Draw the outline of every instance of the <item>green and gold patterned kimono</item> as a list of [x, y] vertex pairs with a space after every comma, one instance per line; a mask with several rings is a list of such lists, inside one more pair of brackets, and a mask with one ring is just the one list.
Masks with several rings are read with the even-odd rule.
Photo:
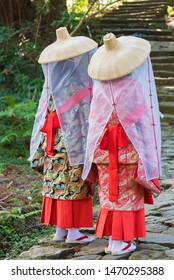
[[[60, 128], [56, 128], [54, 131], [54, 152], [52, 156], [47, 156], [45, 150], [46, 152], [46, 133], [42, 133], [41, 142], [37, 150], [31, 163], [31, 167], [40, 172], [44, 174], [43, 181], [43, 196], [63, 200], [74, 200], [88, 198], [92, 196], [92, 189], [90, 183], [82, 180], [81, 177], [83, 165], [79, 165], [71, 166], [69, 162], [67, 153], [65, 148], [63, 136]], [[48, 110], [50, 112], [55, 112], [54, 106], [52, 100], [49, 101]]]

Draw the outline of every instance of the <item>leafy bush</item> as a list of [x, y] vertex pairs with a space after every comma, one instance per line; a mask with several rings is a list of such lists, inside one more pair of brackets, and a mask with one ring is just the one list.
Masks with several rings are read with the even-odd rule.
[[5, 27], [0, 27], [0, 42], [1, 46], [0, 51], [0, 81], [1, 87], [0, 91], [2, 97], [7, 96], [12, 96], [18, 101], [25, 101], [28, 96], [34, 94], [39, 94], [41, 89], [42, 81], [42, 75], [40, 67], [37, 62], [38, 56], [40, 52], [39, 47], [39, 43], [37, 47], [31, 39], [30, 41], [27, 37], [31, 35], [31, 34], [26, 35], [27, 32], [22, 29], [21, 30], [17, 30], [13, 28]]
[[174, 6], [167, 6], [167, 11], [168, 15], [172, 14], [174, 11]]
[[51, 227], [49, 228], [42, 225], [42, 226], [39, 225], [40, 213], [40, 206], [35, 207], [39, 209], [25, 214], [23, 214], [16, 208], [12, 209], [10, 214], [0, 217], [0, 259], [12, 259], [18, 256], [22, 252], [27, 250], [34, 245], [38, 244], [38, 239], [42, 237], [46, 236], [53, 232], [53, 228]]
[[19, 31], [18, 29], [1, 26], [0, 29], [0, 82], [1, 86], [0, 91], [0, 136], [1, 153], [4, 154], [4, 159], [10, 153], [10, 157], [25, 157], [28, 155], [29, 143], [38, 101], [42, 87], [43, 82], [43, 78], [40, 65], [37, 62], [40, 47], [39, 40], [37, 47], [31, 39], [29, 41], [31, 24], [27, 24], [30, 26], [28, 30], [26, 25], [24, 30], [22, 27]]
[[17, 103], [11, 96], [4, 98], [4, 102], [9, 104], [4, 110], [0, 112], [0, 124], [1, 128], [0, 135], [0, 143], [3, 148], [8, 150], [10, 149], [13, 156], [18, 157], [22, 156], [22, 157], [27, 155], [29, 147], [29, 143], [33, 125], [37, 105], [35, 101], [31, 100], [27, 100], [26, 102], [21, 102]]

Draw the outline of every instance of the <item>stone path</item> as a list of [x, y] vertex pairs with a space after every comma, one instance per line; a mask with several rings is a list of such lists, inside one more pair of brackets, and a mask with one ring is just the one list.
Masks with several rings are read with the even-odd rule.
[[[63, 259], [86, 260], [110, 260], [119, 259], [142, 260], [150, 259], [154, 260], [161, 259], [174, 259], [174, 178], [162, 179], [164, 190], [158, 197], [154, 198], [155, 204], [146, 206], [145, 210], [146, 214], [147, 237], [138, 239], [137, 250], [131, 254], [122, 255], [121, 257], [108, 255], [104, 254], [104, 248], [107, 242], [107, 239], [97, 239], [87, 245], [73, 244], [69, 244], [53, 241], [52, 237], [40, 240], [39, 244], [33, 247], [28, 251], [22, 253], [17, 259]], [[87, 230], [83, 229], [84, 233], [90, 234], [94, 234], [94, 228]], [[96, 220], [98, 211], [98, 207], [94, 207], [94, 220]], [[174, 176], [174, 169], [172, 173]]]
[[[87, 245], [72, 245], [64, 243], [57, 243], [52, 240], [52, 237], [40, 240], [39, 244], [33, 247], [28, 251], [21, 254], [17, 259], [63, 259], [86, 260], [111, 260], [118, 259], [143, 260], [150, 259], [154, 260], [161, 259], [174, 259], [174, 70], [174, 42], [173, 31], [166, 26], [164, 17], [168, 1], [161, 0], [157, 1], [153, 0], [141, 0], [139, 1], [128, 1], [120, 5], [116, 4], [109, 8], [100, 22], [103, 35], [107, 32], [113, 32], [116, 36], [132, 34], [138, 32], [142, 34], [144, 38], [150, 41], [152, 48], [151, 57], [153, 65], [157, 87], [161, 113], [165, 114], [162, 120], [162, 164], [163, 174], [161, 179], [161, 183], [163, 187], [163, 192], [158, 196], [154, 197], [155, 205], [146, 205], [145, 209], [146, 217], [147, 236], [138, 240], [137, 246], [137, 250], [131, 254], [129, 254], [119, 257], [104, 254], [104, 248], [108, 239], [98, 239]], [[98, 206], [94, 207], [94, 223], [97, 217]], [[94, 228], [84, 231], [86, 234], [94, 234]]]

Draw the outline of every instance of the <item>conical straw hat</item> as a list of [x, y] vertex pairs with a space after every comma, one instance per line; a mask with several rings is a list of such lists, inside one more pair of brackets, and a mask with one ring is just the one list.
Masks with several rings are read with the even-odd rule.
[[97, 43], [91, 39], [87, 37], [83, 36], [77, 36], [71, 37], [66, 28], [67, 27], [62, 27], [56, 30], [57, 41], [47, 46], [42, 52], [39, 58], [38, 62], [42, 64], [45, 63], [55, 62], [65, 60], [79, 55], [89, 51], [97, 47]]
[[112, 80], [121, 77], [130, 73], [142, 64], [146, 59], [149, 55], [151, 48], [150, 43], [144, 39], [131, 36], [123, 36], [118, 38], [117, 39], [113, 33], [109, 33], [103, 37], [104, 45], [98, 48], [98, 49], [92, 57], [89, 64], [88, 69], [88, 73], [91, 78], [98, 80]]

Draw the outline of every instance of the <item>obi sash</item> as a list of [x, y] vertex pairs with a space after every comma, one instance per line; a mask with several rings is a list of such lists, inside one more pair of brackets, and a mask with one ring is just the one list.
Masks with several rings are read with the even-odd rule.
[[118, 199], [118, 192], [119, 194], [118, 185], [118, 148], [127, 146], [129, 142], [128, 138], [123, 128], [119, 122], [117, 125], [112, 126], [108, 126], [104, 134], [100, 143], [100, 148], [104, 150], [108, 150], [109, 152], [109, 200], [112, 202], [116, 202]]
[[42, 128], [41, 127], [40, 131], [46, 133], [46, 155], [49, 156], [53, 156], [54, 152], [54, 131], [56, 128], [60, 128], [60, 124], [57, 116], [56, 111], [52, 112], [49, 112], [47, 109], [47, 117]]

